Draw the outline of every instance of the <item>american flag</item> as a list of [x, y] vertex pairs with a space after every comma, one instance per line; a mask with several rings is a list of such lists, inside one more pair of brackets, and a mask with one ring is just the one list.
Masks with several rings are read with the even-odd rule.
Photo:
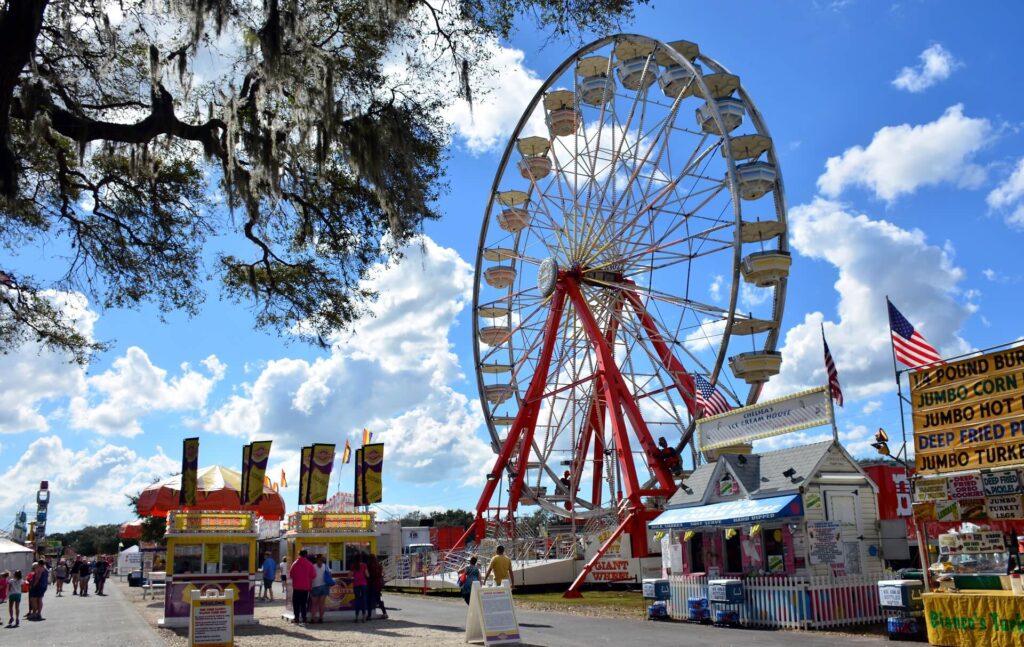
[[828, 377], [828, 385], [832, 398], [839, 406], [843, 406], [843, 395], [841, 389], [837, 370], [822, 328], [822, 335], [824, 351], [824, 361]]
[[703, 411], [704, 415], [709, 416], [717, 415], [733, 409], [719, 391], [713, 385], [700, 375], [695, 375], [696, 395], [696, 401], [698, 410]]
[[896, 359], [908, 367], [919, 369], [935, 364], [941, 364], [942, 360], [938, 353], [896, 308], [887, 298], [888, 312], [893, 346]]

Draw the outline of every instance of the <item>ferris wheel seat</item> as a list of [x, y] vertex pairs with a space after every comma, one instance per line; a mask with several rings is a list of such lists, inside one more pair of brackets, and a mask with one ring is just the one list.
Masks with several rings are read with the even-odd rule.
[[510, 326], [486, 326], [479, 329], [478, 335], [480, 340], [487, 345], [493, 347], [499, 346], [507, 342], [510, 338], [511, 334], [511, 330]]
[[518, 166], [522, 177], [527, 180], [539, 180], [547, 177], [550, 173], [552, 166], [551, 160], [546, 156], [533, 156], [525, 157], [518, 162]]
[[578, 82], [578, 93], [581, 101], [588, 105], [595, 106], [599, 106], [609, 102], [614, 98], [616, 88], [614, 80], [602, 73], [597, 75], [585, 77]]
[[[730, 73], [719, 72], [705, 75], [702, 78], [712, 98], [717, 100], [727, 97], [740, 88], [740, 80], [738, 76]], [[704, 95], [701, 87], [698, 83], [694, 89], [694, 94], [699, 97], [707, 99]]]
[[774, 189], [777, 173], [775, 165], [764, 161], [755, 161], [736, 165], [736, 170], [739, 181], [741, 198], [748, 201], [758, 199]]
[[575, 108], [563, 108], [549, 111], [546, 118], [546, 122], [549, 129], [553, 136], [567, 136], [575, 133], [581, 122], [581, 116]]
[[[695, 75], [689, 69], [684, 66], [676, 64], [672, 64], [664, 69], [658, 79], [660, 85], [663, 91], [667, 96], [675, 98], [683, 94], [684, 98], [693, 94], [693, 89], [696, 84], [691, 82]], [[699, 73], [701, 70], [700, 65], [693, 64]]]
[[[745, 108], [742, 100], [732, 97], [725, 97], [716, 102], [727, 132], [731, 132], [742, 124], [745, 114]], [[718, 135], [722, 134], [714, 118], [712, 108], [706, 103], [696, 110], [696, 120], [704, 132]]]
[[[678, 40], [667, 43], [668, 47], [674, 50], [679, 54], [688, 60], [693, 61], [700, 55], [699, 45], [690, 41], [682, 40]], [[659, 48], [656, 57], [657, 62], [663, 66], [668, 66], [676, 64], [674, 58], [663, 48]]]
[[497, 218], [499, 226], [504, 230], [513, 233], [517, 233], [526, 228], [529, 224], [531, 219], [527, 210], [522, 208], [514, 207], [505, 210], [499, 213]]
[[515, 420], [515, 416], [494, 416], [490, 419], [494, 425], [501, 426], [509, 426], [513, 424]]
[[512, 365], [505, 363], [483, 363], [478, 366], [481, 373], [490, 374], [508, 373], [512, 371]]
[[658, 77], [658, 67], [655, 61], [651, 60], [645, 56], [624, 60], [619, 60], [616, 66], [620, 80], [623, 86], [634, 91], [648, 88]]
[[759, 221], [746, 221], [742, 222], [739, 230], [739, 236], [742, 243], [754, 243], [766, 241], [784, 234], [786, 230], [785, 224], [777, 220], [771, 220]]
[[788, 276], [792, 262], [792, 258], [789, 252], [778, 250], [773, 251], [755, 252], [743, 258], [740, 269], [746, 282], [751, 283], [759, 287], [771, 287]]
[[517, 275], [515, 268], [508, 266], [499, 265], [494, 267], [488, 268], [484, 273], [486, 283], [490, 286], [499, 289], [504, 289], [512, 285]]
[[[772, 149], [772, 141], [770, 137], [759, 134], [749, 134], [731, 138], [730, 143], [731, 148], [734, 159], [739, 160], [753, 160]], [[721, 154], [725, 157], [727, 152], [723, 146]]]
[[775, 321], [748, 317], [742, 318], [735, 318], [732, 323], [731, 328], [731, 334], [736, 335], [752, 335], [771, 331], [777, 327]]
[[763, 383], [780, 372], [782, 360], [781, 352], [775, 351], [753, 351], [743, 353], [729, 358], [730, 367], [737, 378], [743, 380], [749, 384]]
[[504, 402], [511, 398], [515, 392], [515, 387], [511, 384], [495, 384], [484, 386], [484, 393], [487, 400], [493, 404], [499, 404]]

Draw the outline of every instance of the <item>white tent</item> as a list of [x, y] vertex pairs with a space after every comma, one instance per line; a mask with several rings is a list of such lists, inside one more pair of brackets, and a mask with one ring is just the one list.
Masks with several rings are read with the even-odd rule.
[[116, 573], [119, 575], [126, 575], [135, 570], [141, 570], [141, 555], [139, 545], [134, 545], [118, 553], [117, 568]]
[[0, 538], [0, 572], [5, 571], [9, 571], [13, 573], [16, 570], [21, 570], [23, 574], [27, 573], [31, 566], [34, 559], [34, 554], [33, 550], [22, 545], [4, 538]]

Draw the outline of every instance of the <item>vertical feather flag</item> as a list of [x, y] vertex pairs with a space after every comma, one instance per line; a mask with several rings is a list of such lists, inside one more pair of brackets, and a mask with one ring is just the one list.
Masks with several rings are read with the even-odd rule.
[[325, 503], [328, 495], [330, 478], [335, 458], [335, 444], [325, 444], [317, 443], [312, 446], [310, 469], [307, 490], [308, 503], [312, 505], [321, 505]]
[[347, 465], [350, 461], [351, 457], [351, 449], [350, 442], [346, 439], [345, 445], [342, 458], [342, 463]]
[[302, 447], [301, 453], [298, 502], [298, 506], [308, 505], [308, 494], [310, 466], [312, 453], [312, 446]]
[[365, 446], [362, 450], [363, 499], [366, 505], [382, 502], [382, 473], [384, 453], [384, 446], [381, 442]]
[[283, 468], [281, 469], [280, 486], [283, 487], [288, 487], [287, 482], [285, 470]]
[[245, 505], [248, 500], [249, 475], [251, 455], [252, 445], [247, 443], [243, 448], [240, 489], [239, 495], [241, 505]]
[[364, 427], [363, 432], [362, 445], [364, 446], [370, 443], [372, 439], [372, 432], [365, 428]]
[[183, 450], [181, 482], [181, 487], [179, 495], [179, 504], [183, 506], [195, 506], [197, 495], [197, 480], [199, 445], [199, 437], [183, 439]]
[[271, 449], [272, 441], [257, 441], [250, 444], [250, 448], [245, 487], [246, 497], [243, 502], [247, 505], [254, 505], [258, 503], [263, 494], [265, 484], [269, 489], [269, 480], [265, 475]]
[[359, 507], [365, 505], [365, 493], [363, 473], [363, 448], [360, 448], [355, 451], [355, 474], [354, 497], [354, 506]]

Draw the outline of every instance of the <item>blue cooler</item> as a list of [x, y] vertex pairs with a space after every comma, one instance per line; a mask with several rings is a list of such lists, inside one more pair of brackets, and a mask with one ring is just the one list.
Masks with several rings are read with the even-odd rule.
[[879, 601], [882, 608], [886, 610], [923, 611], [923, 600], [922, 596], [924, 584], [919, 580], [913, 579], [911, 580], [886, 580], [878, 582]]
[[743, 585], [742, 580], [736, 579], [721, 579], [709, 581], [709, 598], [712, 603], [740, 604], [744, 602]]
[[643, 598], [664, 601], [671, 599], [671, 593], [668, 579], [644, 579], [642, 582], [642, 592]]
[[739, 625], [739, 615], [738, 611], [730, 610], [716, 609], [714, 615], [715, 619], [714, 624], [720, 626], [735, 626]]

